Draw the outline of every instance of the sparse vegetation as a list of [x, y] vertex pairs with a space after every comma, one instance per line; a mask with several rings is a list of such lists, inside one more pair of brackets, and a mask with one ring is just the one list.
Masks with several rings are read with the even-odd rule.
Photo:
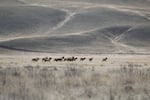
[[49, 66], [45, 67], [41, 66], [36, 66], [12, 67], [6, 68], [0, 67], [0, 100], [150, 100], [150, 68], [142, 68], [141, 66], [133, 64], [120, 65], [120, 69], [108, 69], [104, 72], [100, 70], [96, 70], [93, 66], [91, 69], [84, 69], [84, 67], [79, 67], [78, 65], [74, 64], [68, 64], [70, 65], [66, 65], [66, 67], [62, 68], [58, 68], [54, 66]]

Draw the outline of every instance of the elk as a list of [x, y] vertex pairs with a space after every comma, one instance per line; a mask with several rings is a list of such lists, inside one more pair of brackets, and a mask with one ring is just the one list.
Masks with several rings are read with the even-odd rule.
[[94, 58], [89, 58], [89, 61], [92, 61], [93, 59]]
[[64, 61], [75, 61], [79, 58], [73, 56], [73, 57], [64, 58]]
[[103, 62], [108, 60], [107, 56], [106, 58], [103, 58], [102, 60]]
[[33, 58], [32, 61], [37, 62], [38, 62], [40, 58]]
[[69, 58], [65, 58], [64, 61], [73, 61], [73, 57], [67, 57]]
[[71, 59], [72, 61], [76, 61], [78, 58], [73, 56]]
[[55, 62], [59, 61], [63, 61], [65, 59], [64, 55], [63, 57], [53, 59], [55, 60], [53, 61], [57, 61]]
[[87, 58], [83, 57], [85, 58], [80, 58], [80, 61], [83, 61]]
[[43, 60], [41, 61], [47, 62], [52, 60], [51, 56], [50, 58], [46, 57], [41, 59]]
[[79, 58], [75, 57], [74, 60], [75, 61]]
[[62, 59], [60, 58], [56, 58], [53, 60], [57, 62], [58, 61], [62, 61]]
[[50, 56], [48, 60], [51, 61], [52, 59]]

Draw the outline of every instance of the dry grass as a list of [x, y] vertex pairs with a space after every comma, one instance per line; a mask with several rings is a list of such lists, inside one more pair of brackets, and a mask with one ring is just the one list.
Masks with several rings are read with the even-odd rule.
[[90, 68], [92, 69], [85, 69], [81, 66], [76, 65], [72, 65], [66, 65], [66, 67], [64, 68], [58, 68], [54, 66], [49, 66], [45, 67], [39, 66], [34, 67], [30, 66], [18, 67], [0, 68], [0, 100], [150, 100], [150, 68], [144, 68], [140, 65], [129, 64], [125, 65], [120, 65], [120, 69], [109, 69], [105, 72], [101, 71], [102, 70], [97, 70], [93, 67]]

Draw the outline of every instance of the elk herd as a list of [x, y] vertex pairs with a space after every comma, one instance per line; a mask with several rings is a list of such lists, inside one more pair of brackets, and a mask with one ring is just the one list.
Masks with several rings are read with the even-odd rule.
[[[54, 58], [50, 57], [38, 58], [40, 57], [34, 58], [32, 60], [33, 62], [37, 62], [41, 60], [43, 62], [52, 62], [50, 61], [59, 62], [73, 62], [77, 61], [77, 60], [82, 62], [86, 60], [87, 61], [91, 62], [95, 59], [93, 57], [89, 58], [83, 57], [78, 58], [80, 57], [73, 57], [75, 56], [70, 57], [66, 57], [62, 56], [64, 57]], [[104, 58], [100, 61], [105, 62], [109, 59], [106, 57]]]

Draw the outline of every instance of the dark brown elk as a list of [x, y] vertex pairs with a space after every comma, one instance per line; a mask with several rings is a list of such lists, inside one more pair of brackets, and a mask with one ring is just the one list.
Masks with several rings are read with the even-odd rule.
[[50, 57], [49, 58], [47, 57], [43, 58], [42, 57], [42, 61], [45, 62], [49, 62], [53, 59]]
[[51, 61], [52, 59], [50, 56], [48, 60]]
[[103, 58], [102, 61], [104, 62], [108, 60], [107, 56], [106, 58]]
[[89, 61], [92, 61], [93, 59], [94, 58], [89, 58]]
[[80, 61], [83, 61], [87, 58], [83, 57], [85, 58], [80, 58]]
[[74, 60], [75, 61], [79, 58], [75, 57]]
[[41, 59], [43, 60], [41, 61], [45, 62], [47, 62], [45, 61], [49, 58], [47, 57]]
[[65, 59], [64, 55], [63, 57], [57, 58], [54, 59], [54, 61], [58, 62], [59, 61], [63, 61]]
[[73, 60], [71, 61], [75, 61], [79, 58], [73, 56], [71, 59]]
[[73, 58], [71, 57], [67, 57], [69, 58], [65, 58], [64, 61], [73, 61]]
[[70, 61], [70, 62], [78, 60], [77, 59], [77, 57], [67, 57], [69, 58], [64, 58], [64, 61]]
[[59, 58], [55, 58], [54, 61], [59, 62], [57, 61], [62, 61], [64, 59]]
[[37, 62], [38, 62], [40, 58], [33, 58], [32, 61]]
[[65, 59], [64, 55], [63, 57], [60, 58]]
[[46, 59], [44, 58], [41, 59], [43, 60], [41, 61], [46, 62]]

